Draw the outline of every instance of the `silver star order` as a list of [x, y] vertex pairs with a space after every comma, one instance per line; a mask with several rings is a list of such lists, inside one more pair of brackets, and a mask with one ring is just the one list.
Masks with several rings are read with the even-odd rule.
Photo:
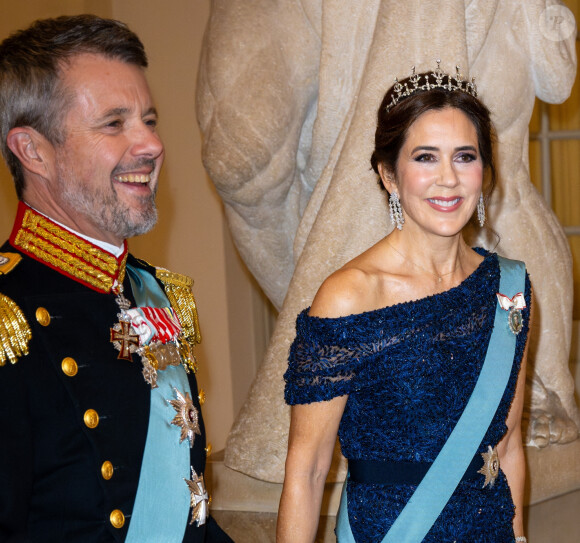
[[192, 509], [192, 517], [191, 515], [190, 525], [196, 522], [196, 526], [204, 525], [209, 513], [208, 508], [209, 497], [205, 487], [203, 473], [198, 477], [193, 467], [191, 467], [192, 479], [190, 480], [184, 479], [188, 487], [191, 494], [190, 504]]
[[177, 413], [171, 422], [171, 424], [181, 427], [180, 444], [187, 438], [191, 449], [195, 439], [195, 434], [201, 435], [199, 424], [199, 415], [197, 410], [193, 404], [191, 396], [186, 392], [184, 396], [177, 388], [174, 388], [177, 398], [176, 400], [167, 400], [173, 407]]
[[494, 484], [499, 472], [499, 458], [497, 450], [494, 446], [493, 450], [492, 447], [488, 445], [488, 452], [480, 453], [483, 458], [484, 464], [477, 472], [485, 476], [485, 481], [483, 485], [483, 488], [489, 484], [491, 488]]

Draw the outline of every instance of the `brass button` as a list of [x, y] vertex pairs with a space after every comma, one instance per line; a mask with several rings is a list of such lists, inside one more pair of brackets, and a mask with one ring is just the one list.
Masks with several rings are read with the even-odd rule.
[[108, 460], [102, 463], [101, 472], [103, 479], [108, 480], [110, 480], [113, 476], [114, 469], [112, 463]]
[[206, 400], [206, 395], [204, 390], [202, 389], [199, 390], [198, 399], [201, 407], [202, 406], [203, 406]]
[[37, 322], [42, 326], [46, 327], [50, 324], [51, 318], [49, 313], [48, 310], [42, 307], [38, 307], [35, 314]]
[[210, 494], [208, 498], [208, 507], [211, 507], [212, 503], [213, 499], [212, 501], [212, 495]]
[[93, 409], [89, 409], [84, 413], [84, 417], [83, 417], [85, 425], [89, 428], [93, 429], [97, 427], [99, 423], [99, 416], [97, 412]]
[[118, 529], [123, 527], [125, 522], [125, 517], [122, 511], [118, 509], [116, 509], [111, 512], [110, 517], [110, 521], [113, 527]]
[[212, 444], [210, 443], [209, 442], [205, 448], [206, 456], [209, 457], [212, 451]]
[[78, 366], [75, 360], [71, 357], [67, 357], [62, 360], [61, 367], [64, 374], [70, 377], [72, 377], [76, 375], [78, 371]]

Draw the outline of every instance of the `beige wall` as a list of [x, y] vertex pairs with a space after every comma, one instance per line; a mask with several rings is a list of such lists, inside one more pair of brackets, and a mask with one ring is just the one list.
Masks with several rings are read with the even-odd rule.
[[[208, 396], [204, 412], [209, 439], [216, 450], [223, 448], [236, 411], [240, 408], [252, 378], [263, 346], [253, 327], [258, 296], [239, 260], [232, 245], [224, 222], [221, 204], [202, 167], [200, 155], [200, 136], [196, 121], [194, 102], [197, 67], [203, 32], [209, 12], [209, 0], [27, 0], [20, 2], [12, 0], [0, 0], [0, 39], [37, 18], [87, 12], [123, 20], [142, 38], [149, 56], [148, 78], [160, 113], [160, 132], [165, 143], [167, 156], [162, 174], [158, 199], [160, 221], [154, 232], [130, 241], [131, 252], [153, 263], [191, 276], [195, 279], [194, 290], [199, 307], [203, 341], [197, 352], [200, 369], [197, 380]], [[2, 238], [8, 237], [12, 224], [16, 202], [9, 174], [2, 163], [0, 170], [0, 229]]]

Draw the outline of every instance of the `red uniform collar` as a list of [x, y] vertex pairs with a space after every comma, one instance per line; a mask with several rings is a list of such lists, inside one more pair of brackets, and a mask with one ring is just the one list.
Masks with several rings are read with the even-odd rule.
[[62, 227], [43, 215], [36, 212], [24, 203], [19, 201], [16, 219], [9, 241], [11, 245], [32, 258], [48, 266], [62, 274], [96, 291], [110, 293], [116, 282], [122, 283], [125, 273], [125, 266], [128, 253], [125, 240], [123, 253], [117, 257]]

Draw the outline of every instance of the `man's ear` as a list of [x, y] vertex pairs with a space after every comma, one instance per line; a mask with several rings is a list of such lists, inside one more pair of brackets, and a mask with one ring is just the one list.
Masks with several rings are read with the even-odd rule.
[[379, 163], [378, 168], [381, 181], [386, 190], [391, 194], [395, 189], [397, 185], [395, 181], [394, 175], [383, 163]]
[[34, 129], [27, 126], [13, 128], [9, 131], [7, 137], [7, 145], [12, 152], [22, 164], [23, 168], [29, 172], [46, 178], [49, 174], [53, 149], [52, 145], [44, 136]]

